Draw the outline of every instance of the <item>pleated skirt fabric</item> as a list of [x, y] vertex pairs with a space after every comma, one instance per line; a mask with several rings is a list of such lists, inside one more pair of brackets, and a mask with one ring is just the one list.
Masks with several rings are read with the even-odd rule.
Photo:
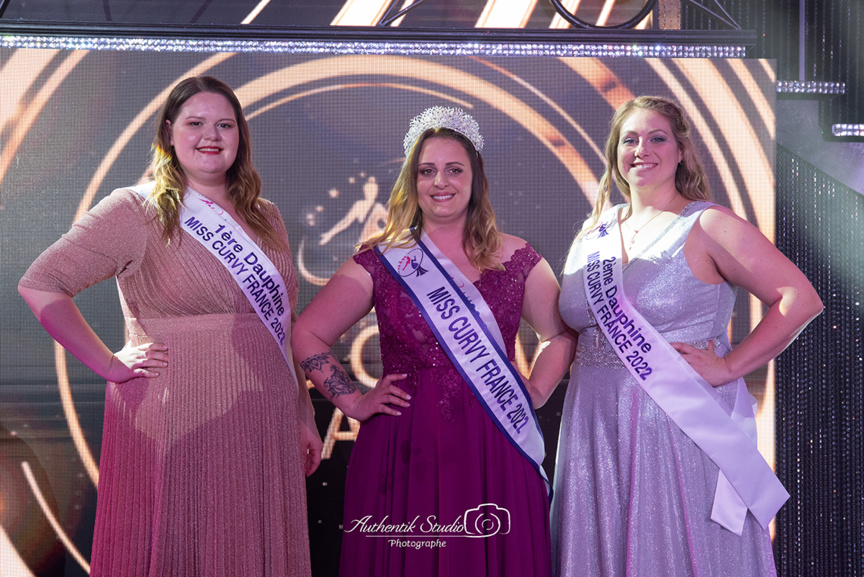
[[310, 574], [304, 480], [298, 441], [297, 388], [275, 343], [255, 314], [219, 314], [190, 317], [184, 327], [177, 319], [127, 319], [133, 342], [165, 342], [172, 356], [169, 368], [158, 378], [141, 378], [121, 384], [109, 383], [107, 389], [95, 536], [91, 575], [95, 577], [192, 577], [305, 576]]

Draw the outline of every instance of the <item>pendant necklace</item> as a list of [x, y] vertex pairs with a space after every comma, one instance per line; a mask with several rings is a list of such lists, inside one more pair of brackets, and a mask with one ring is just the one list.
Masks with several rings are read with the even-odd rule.
[[[663, 213], [663, 210], [659, 211], [640, 226], [636, 228], [631, 227], [628, 223], [629, 219], [624, 221], [624, 225], [628, 228], [633, 231], [631, 238], [627, 247], [627, 252], [629, 253], [634, 245], [635, 244], [638, 233], [642, 230], [658, 216]], [[631, 212], [630, 216], [632, 216], [632, 207], [630, 208]]]

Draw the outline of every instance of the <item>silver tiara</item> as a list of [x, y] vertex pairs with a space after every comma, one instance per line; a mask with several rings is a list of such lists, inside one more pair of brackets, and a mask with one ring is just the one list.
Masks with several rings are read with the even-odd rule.
[[412, 119], [410, 126], [403, 142], [406, 157], [410, 154], [411, 149], [419, 137], [428, 129], [448, 128], [466, 137], [472, 144], [477, 152], [481, 152], [484, 144], [483, 138], [480, 133], [478, 123], [462, 109], [436, 106], [427, 109], [421, 114]]

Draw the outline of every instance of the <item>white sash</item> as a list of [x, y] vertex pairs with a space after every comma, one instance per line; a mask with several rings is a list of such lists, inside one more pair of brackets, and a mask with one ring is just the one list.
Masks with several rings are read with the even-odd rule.
[[377, 246], [374, 250], [387, 269], [406, 291], [420, 311], [442, 347], [493, 421], [509, 441], [535, 468], [546, 483], [547, 490], [551, 492], [551, 487], [541, 464], [545, 456], [544, 440], [528, 394], [518, 372], [507, 357], [502, 335], [492, 312], [479, 291], [435, 245], [424, 232], [416, 245], [408, 247], [391, 247], [383, 251]]
[[711, 519], [735, 533], [741, 535], [747, 510], [751, 512], [765, 529], [789, 496], [756, 447], [755, 424], [750, 398], [743, 380], [739, 378], [736, 402], [731, 417], [717, 401], [717, 393], [649, 323], [633, 307], [624, 295], [620, 237], [609, 232], [619, 213], [616, 207], [604, 213], [598, 228], [586, 235], [586, 259], [583, 278], [588, 301], [599, 327], [626, 368], [645, 391], [678, 427], [705, 452], [720, 469]]
[[[232, 217], [215, 203], [191, 188], [187, 188], [179, 214], [181, 228], [203, 246], [228, 270], [278, 345], [292, 375], [298, 383], [290, 347], [291, 313], [285, 282], [275, 266], [264, 253]], [[147, 200], [154, 187], [155, 182], [129, 188]]]

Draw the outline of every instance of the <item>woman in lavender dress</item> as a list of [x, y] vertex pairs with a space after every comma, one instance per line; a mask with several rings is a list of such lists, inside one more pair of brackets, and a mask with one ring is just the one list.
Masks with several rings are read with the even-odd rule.
[[[752, 510], [740, 509], [735, 523], [714, 509], [719, 466], [681, 428], [696, 431], [703, 415], [693, 416], [694, 405], [674, 405], [685, 394], [682, 388], [696, 387], [725, 410], [720, 423], [741, 397], [748, 412], [751, 398], [739, 379], [779, 354], [821, 309], [821, 302], [808, 280], [757, 229], [728, 210], [708, 202], [707, 184], [689, 135], [689, 126], [680, 106], [665, 98], [641, 97], [624, 104], [615, 114], [606, 148], [607, 166], [594, 214], [574, 242], [564, 271], [560, 308], [563, 319], [580, 334], [563, 411], [556, 467], [552, 521], [554, 560], [557, 575], [594, 577], [655, 576], [743, 577], [776, 574], [767, 524], [775, 510], [757, 520]], [[675, 381], [666, 400], [683, 418], [676, 422], [657, 401], [657, 388], [647, 392], [616, 355], [590, 308], [583, 279], [586, 261], [605, 231], [620, 247], [623, 291], [635, 309], [658, 334], [654, 349], [665, 349], [661, 340], [670, 342], [669, 359], [679, 364], [670, 379], [692, 367], [704, 381]], [[759, 325], [733, 350], [725, 334], [734, 306], [736, 285], [753, 294], [769, 308]], [[630, 203], [603, 212], [613, 180]], [[729, 450], [727, 439], [711, 428], [706, 437], [723, 438], [719, 450]], [[781, 486], [776, 503], [786, 499]], [[605, 326], [610, 321], [599, 312]]]
[[[406, 159], [390, 198], [386, 230], [362, 244], [359, 252], [342, 266], [302, 313], [293, 332], [292, 348], [315, 386], [347, 415], [363, 422], [348, 467], [340, 574], [347, 576], [549, 576], [550, 568], [547, 488], [537, 469], [507, 439], [451, 361], [408, 293], [383, 264], [373, 248], [382, 244], [385, 255], [393, 238], [404, 239], [412, 246], [426, 234], [488, 304], [503, 337], [508, 360], [514, 358], [516, 332], [523, 317], [535, 330], [545, 345], [526, 384], [529, 390], [552, 388], [565, 373], [574, 343], [557, 314], [558, 283], [548, 264], [523, 240], [498, 232], [490, 204], [480, 150], [483, 142], [472, 118], [458, 109], [431, 108], [414, 121], [405, 142]], [[357, 390], [329, 348], [342, 334], [374, 308], [378, 317], [384, 376], [366, 395]]]

